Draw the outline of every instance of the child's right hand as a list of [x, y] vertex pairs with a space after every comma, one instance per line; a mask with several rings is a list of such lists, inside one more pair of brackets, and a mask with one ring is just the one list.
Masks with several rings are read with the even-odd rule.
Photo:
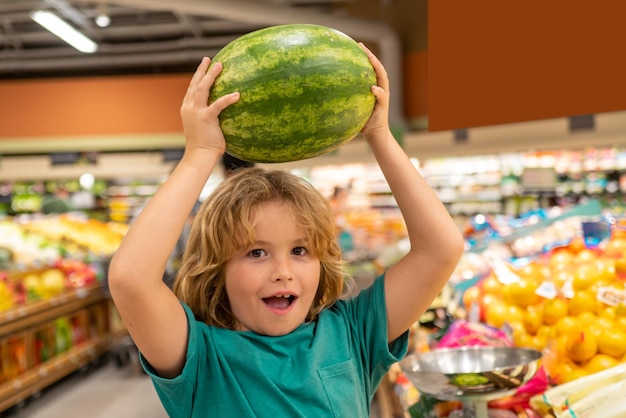
[[181, 117], [186, 140], [186, 153], [197, 150], [206, 150], [214, 152], [221, 156], [225, 151], [226, 145], [223, 133], [219, 124], [218, 116], [223, 109], [239, 100], [239, 91], [223, 96], [208, 106], [209, 92], [216, 78], [222, 69], [222, 63], [216, 62], [209, 70], [210, 58], [203, 58], [191, 80], [180, 109]]

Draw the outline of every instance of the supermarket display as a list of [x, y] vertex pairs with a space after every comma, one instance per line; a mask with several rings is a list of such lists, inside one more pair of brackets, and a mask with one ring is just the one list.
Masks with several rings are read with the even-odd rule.
[[487, 402], [496, 399], [512, 395], [532, 378], [539, 368], [541, 352], [533, 349], [473, 345], [453, 348], [438, 348], [425, 353], [408, 355], [400, 363], [403, 372], [419, 391], [440, 400], [460, 400], [463, 404], [463, 414], [480, 418], [488, 418]]
[[376, 75], [365, 53], [354, 40], [343, 33], [328, 27], [306, 24], [290, 24], [269, 27], [249, 33], [231, 42], [215, 55], [213, 62], [221, 62], [224, 68], [213, 85], [210, 95], [212, 101], [236, 91], [242, 92], [240, 100], [220, 113], [220, 122], [227, 144], [227, 151], [232, 155], [246, 161], [271, 163], [293, 161], [310, 158], [330, 152], [355, 137], [365, 125], [376, 103], [370, 87], [376, 84]]
[[2, 257], [0, 265], [0, 411], [4, 411], [30, 397], [70, 373], [96, 360], [112, 346], [126, 331], [115, 318], [115, 313], [104, 286], [107, 261], [124, 234], [124, 226], [91, 220], [77, 214], [7, 218], [0, 220], [0, 245]]
[[[466, 251], [445, 289], [419, 323], [415, 354], [475, 346], [529, 350], [542, 353], [533, 379], [514, 393], [500, 393], [477, 400], [440, 399], [420, 389], [402, 372], [396, 378], [396, 393], [410, 417], [460, 417], [469, 410], [486, 407], [490, 417], [622, 417], [626, 353], [626, 224], [621, 193], [626, 190], [625, 176], [610, 174], [626, 167], [623, 151], [609, 149], [596, 152], [525, 153], [513, 155], [426, 161], [420, 167], [460, 225], [466, 237]], [[123, 329], [101, 282], [109, 255], [117, 248], [134, 213], [157, 188], [161, 178], [147, 180], [117, 180], [100, 183], [99, 195], [105, 197], [103, 216], [97, 222], [88, 211], [60, 216], [41, 216], [36, 213], [42, 202], [38, 182], [20, 182], [13, 185], [15, 216], [0, 219], [0, 412], [107, 351]], [[338, 166], [317, 166], [300, 173], [331, 198], [335, 186], [350, 193], [342, 207], [340, 220], [346, 242], [347, 270], [361, 287], [407, 251], [406, 234], [394, 201], [375, 166], [367, 163]], [[556, 181], [547, 188], [523, 191], [522, 186], [544, 187], [556, 171]], [[534, 164], [536, 169], [521, 175], [525, 164]], [[64, 182], [76, 194], [78, 186]], [[542, 166], [556, 164], [553, 171]]]
[[[413, 417], [447, 417], [480, 416], [475, 411], [489, 411], [489, 416], [534, 417], [623, 417], [626, 411], [614, 402], [624, 394], [623, 380], [626, 354], [626, 231], [621, 208], [605, 208], [598, 201], [590, 200], [565, 210], [547, 211], [503, 222], [489, 217], [470, 221], [468, 249], [448, 284], [453, 294], [447, 306], [455, 320], [436, 332], [419, 329], [427, 342], [407, 358], [403, 371], [421, 392], [417, 402], [406, 410]], [[538, 354], [536, 374], [522, 391], [478, 398], [479, 404], [467, 405], [448, 372], [445, 379], [428, 379], [428, 384], [411, 374], [412, 368], [421, 374], [433, 367], [450, 367], [463, 356], [445, 362], [442, 350], [471, 348], [530, 350]], [[435, 383], [440, 381], [450, 392], [433, 391]], [[463, 361], [465, 367], [472, 363]]]

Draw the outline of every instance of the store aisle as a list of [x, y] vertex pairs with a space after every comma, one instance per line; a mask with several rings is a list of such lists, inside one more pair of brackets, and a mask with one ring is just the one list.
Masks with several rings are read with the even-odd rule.
[[114, 361], [104, 358], [101, 365], [93, 367], [85, 371], [77, 372], [48, 388], [37, 399], [30, 399], [22, 408], [15, 408], [0, 415], [1, 418], [118, 418], [167, 418], [167, 415], [161, 406], [151, 382], [148, 377], [132, 365], [122, 367], [118, 367]]

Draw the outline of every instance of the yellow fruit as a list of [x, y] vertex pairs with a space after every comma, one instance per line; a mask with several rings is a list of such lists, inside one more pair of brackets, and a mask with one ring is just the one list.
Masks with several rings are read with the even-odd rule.
[[570, 269], [566, 270], [555, 271], [552, 275], [551, 277], [551, 281], [559, 288], [563, 287], [564, 284], [570, 280], [573, 280], [573, 274], [570, 267]]
[[605, 257], [601, 257], [596, 262], [596, 266], [598, 270], [598, 281], [611, 282], [615, 280], [617, 276], [615, 260]]
[[557, 337], [556, 334], [554, 327], [546, 325], [541, 325], [537, 331], [535, 335], [543, 337], [549, 340], [549, 339], [553, 339]]
[[604, 248], [604, 252], [606, 256], [620, 259], [625, 252], [626, 254], [626, 239], [622, 238], [611, 238], [606, 244]]
[[619, 329], [626, 332], [626, 317], [622, 316], [620, 316], [615, 319], [615, 326]]
[[576, 268], [572, 282], [572, 287], [574, 291], [579, 291], [587, 289], [591, 287], [598, 279], [599, 275], [599, 271], [597, 267], [593, 264], [583, 264]]
[[535, 306], [530, 306], [527, 310], [523, 312], [523, 323], [528, 333], [532, 334], [536, 334], [539, 329], [543, 324], [543, 309], [539, 307]]
[[64, 273], [59, 269], [48, 269], [41, 274], [41, 296], [45, 299], [53, 297], [58, 295], [65, 290], [66, 282], [66, 278]]
[[564, 299], [560, 298], [554, 298], [556, 299], [547, 300], [544, 305], [543, 312], [543, 320], [544, 324], [548, 325], [552, 325], [556, 324], [559, 319], [568, 315], [568, 303]]
[[603, 370], [613, 367], [619, 364], [619, 361], [615, 358], [609, 355], [603, 354], [597, 354], [592, 357], [584, 367], [586, 371], [590, 374], [596, 373]]
[[595, 312], [598, 302], [596, 298], [594, 293], [589, 291], [577, 291], [574, 295], [569, 301], [569, 315], [575, 316], [583, 312], [587, 311], [591, 312]]
[[596, 326], [597, 318], [596, 315], [592, 312], [586, 311], [577, 315], [576, 317], [580, 325], [585, 329], [590, 329]]
[[491, 274], [483, 280], [480, 285], [484, 293], [499, 296], [502, 294], [502, 290], [504, 286], [497, 278], [495, 275]]
[[626, 332], [614, 328], [612, 329], [605, 329], [597, 338], [598, 352], [600, 353], [609, 355], [615, 358], [621, 358], [626, 352]]
[[515, 271], [523, 280], [529, 280], [537, 282], [541, 282], [546, 279], [549, 275], [549, 267], [543, 265], [537, 262], [532, 262], [527, 264], [520, 268]]
[[547, 344], [547, 338], [541, 335], [536, 335], [531, 337], [531, 347], [539, 351], [543, 351], [546, 348]]
[[516, 347], [525, 348], [534, 348], [535, 340], [534, 342], [533, 336], [527, 333], [519, 333], [518, 335], [514, 335], [514, 344]]
[[557, 384], [561, 384], [566, 383], [588, 374], [588, 372], [570, 361], [563, 361], [556, 369], [556, 376], [554, 376]]
[[508, 325], [511, 327], [513, 338], [515, 339], [517, 335], [523, 334], [527, 334], [526, 328], [525, 327], [522, 321], [516, 320], [512, 321], [507, 321]]
[[566, 355], [572, 360], [576, 362], [584, 362], [597, 354], [598, 346], [595, 336], [589, 332], [581, 332], [579, 333], [573, 333], [567, 336], [566, 347]]
[[559, 319], [554, 326], [557, 337], [571, 334], [573, 332], [577, 332], [581, 331], [579, 324], [575, 317], [570, 316], [566, 316]]
[[609, 319], [614, 320], [616, 316], [616, 307], [604, 305], [603, 303], [598, 303], [598, 305], [597, 312], [599, 317], [605, 318]]
[[507, 303], [521, 307], [527, 307], [536, 304], [540, 301], [540, 296], [535, 293], [536, 290], [539, 284], [537, 281], [529, 279], [523, 279], [506, 285], [503, 289], [503, 298]]
[[591, 263], [596, 261], [598, 257], [598, 254], [594, 251], [590, 249], [585, 248], [581, 250], [575, 255], [574, 259], [575, 263], [579, 265]]
[[496, 328], [501, 328], [506, 320], [507, 320], [508, 306], [504, 303], [500, 301], [495, 301], [485, 307], [485, 322], [490, 325]]
[[551, 256], [548, 262], [552, 272], [557, 271], [570, 269], [574, 262], [574, 255], [570, 252], [563, 250], [556, 250]]

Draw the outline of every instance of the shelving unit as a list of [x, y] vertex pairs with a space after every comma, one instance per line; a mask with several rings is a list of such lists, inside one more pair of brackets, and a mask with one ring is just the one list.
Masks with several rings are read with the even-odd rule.
[[[34, 395], [44, 388], [97, 359], [109, 349], [123, 333], [121, 329], [112, 330], [111, 319], [113, 308], [111, 301], [99, 284], [69, 291], [49, 300], [36, 302], [10, 309], [0, 314], [0, 349], [3, 354], [0, 358], [0, 411], [5, 410]], [[60, 342], [54, 334], [54, 327], [60, 319], [73, 324], [71, 342], [65, 341]], [[57, 350], [60, 343], [63, 349]]]

